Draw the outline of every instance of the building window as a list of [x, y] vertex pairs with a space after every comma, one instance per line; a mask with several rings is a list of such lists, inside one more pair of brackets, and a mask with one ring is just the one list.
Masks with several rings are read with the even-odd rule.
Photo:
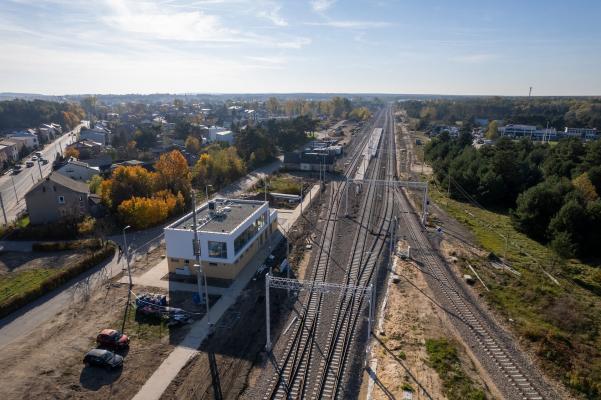
[[179, 259], [175, 258], [171, 258], [171, 261], [174, 262], [179, 262]]
[[266, 223], [267, 219], [267, 213], [263, 213], [263, 214], [243, 231], [234, 241], [234, 250], [237, 255], [243, 247], [251, 240], [254, 238], [258, 231], [260, 231]]
[[58, 204], [65, 204], [65, 200], [64, 196], [58, 196], [57, 198]]
[[214, 258], [227, 258], [227, 245], [225, 242], [209, 241], [208, 240], [208, 245], [209, 257]]
[[189, 264], [190, 262], [190, 261], [186, 259], [184, 262], [185, 264]]
[[219, 264], [212, 262], [210, 262], [209, 265], [212, 266], [216, 266]]

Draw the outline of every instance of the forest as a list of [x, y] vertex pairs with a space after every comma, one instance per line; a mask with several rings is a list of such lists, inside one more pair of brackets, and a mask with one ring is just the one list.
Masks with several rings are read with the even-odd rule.
[[39, 100], [30, 101], [16, 99], [16, 100], [0, 101], [0, 130], [33, 128], [38, 126], [43, 123], [47, 123], [54, 122], [69, 130], [75, 127], [86, 115], [83, 109], [78, 104], [65, 102], [61, 103], [56, 102]]
[[433, 139], [425, 146], [424, 153], [433, 168], [435, 178], [445, 189], [449, 188], [451, 196], [459, 200], [472, 202], [503, 212], [509, 212], [515, 227], [537, 241], [548, 245], [562, 257], [601, 257], [601, 211], [601, 140], [586, 143], [574, 138], [564, 139], [553, 145], [534, 143], [527, 139], [517, 141], [501, 138], [492, 146], [473, 147], [471, 134], [465, 131], [456, 138], [451, 138], [446, 132]]
[[475, 97], [459, 99], [440, 99], [420, 101], [414, 100], [403, 102], [403, 106], [407, 111], [408, 116], [418, 121], [417, 129], [424, 129], [434, 123], [440, 123], [453, 124], [458, 121], [466, 123], [473, 123], [475, 118], [479, 118], [491, 120], [502, 120], [504, 124], [527, 124], [542, 127], [552, 127], [562, 131], [566, 126], [573, 127], [596, 128], [601, 131], [601, 98], [589, 98], [535, 97], [531, 98], [493, 97]]

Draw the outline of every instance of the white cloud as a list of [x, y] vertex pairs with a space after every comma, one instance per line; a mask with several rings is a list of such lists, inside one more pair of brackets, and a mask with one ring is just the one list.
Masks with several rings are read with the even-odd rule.
[[[252, 44], [263, 47], [287, 48], [298, 49], [310, 43], [310, 39], [302, 37], [291, 37], [283, 35], [262, 35], [249, 31], [229, 28], [227, 23], [223, 21], [221, 17], [207, 13], [201, 10], [171, 6], [167, 3], [160, 6], [155, 3], [143, 2], [134, 2], [127, 0], [105, 0], [109, 6], [107, 15], [100, 18], [112, 27], [127, 33], [141, 37], [147, 40], [166, 40], [184, 42], [201, 42], [205, 44]], [[275, 26], [286, 26], [287, 22], [279, 13], [281, 7], [270, 0], [262, 2], [255, 2], [251, 14], [261, 18], [268, 18]], [[241, 4], [246, 0], [229, 0], [222, 3], [232, 3]], [[222, 2], [214, 1], [214, 5]]]
[[287, 26], [288, 22], [281, 16], [279, 12], [282, 6], [275, 6], [268, 10], [260, 10], [257, 15], [261, 17], [265, 18], [271, 21], [274, 25], [279, 26]]
[[311, 0], [311, 5], [312, 9], [316, 12], [321, 13], [326, 11], [333, 6], [336, 1], [337, 0]]
[[349, 20], [330, 20], [323, 22], [310, 22], [306, 25], [331, 27], [335, 28], [352, 29], [378, 28], [387, 27], [392, 25], [388, 22], [376, 21], [371, 21]]
[[201, 11], [177, 11], [148, 2], [134, 3], [124, 0], [106, 0], [111, 13], [100, 18], [113, 27], [123, 31], [135, 34], [142, 34], [151, 39], [163, 39], [185, 41], [236, 41], [236, 32], [223, 28], [218, 17], [206, 14]]

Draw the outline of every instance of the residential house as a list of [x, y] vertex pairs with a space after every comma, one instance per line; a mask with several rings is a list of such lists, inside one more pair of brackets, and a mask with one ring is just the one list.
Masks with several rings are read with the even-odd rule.
[[28, 130], [23, 130], [15, 132], [7, 136], [12, 140], [22, 142], [24, 146], [30, 149], [36, 149], [39, 145], [39, 140], [35, 130], [31, 129], [26, 129]]
[[22, 142], [17, 141], [9, 139], [5, 139], [0, 141], [0, 151], [3, 155], [2, 158], [8, 162], [17, 162], [19, 159], [20, 149], [24, 146]]
[[215, 133], [215, 142], [224, 142], [230, 144], [228, 145], [232, 145], [234, 141], [234, 134], [232, 131], [228, 130], [227, 131], [223, 131]]
[[93, 167], [86, 163], [72, 158], [64, 165], [55, 171], [55, 172], [63, 175], [75, 180], [83, 182], [88, 182], [95, 175], [99, 175], [100, 171], [99, 167]]
[[39, 138], [40, 142], [47, 142], [51, 141], [58, 136], [62, 134], [62, 128], [59, 124], [53, 123], [48, 124], [42, 124], [38, 127], [37, 131]]
[[211, 142], [215, 142], [217, 139], [217, 135], [218, 133], [227, 131], [227, 129], [223, 127], [216, 126], [212, 126], [208, 128], [208, 140]]
[[96, 125], [93, 129], [82, 129], [80, 132], [80, 140], [90, 140], [99, 143], [103, 146], [107, 146], [110, 142], [110, 137], [111, 131], [108, 129], [100, 125]]
[[25, 195], [25, 199], [31, 225], [32, 224], [40, 224], [56, 222], [66, 218], [79, 218], [85, 215], [89, 214], [92, 204], [90, 200], [90, 192], [87, 184], [83, 182], [77, 181], [58, 173], [51, 173], [48, 177], [33, 186], [31, 190]]
[[72, 148], [77, 150], [80, 155], [79, 159], [84, 159], [91, 158], [103, 152], [105, 148], [105, 146], [98, 142], [88, 139], [83, 139], [68, 146], [67, 148]]

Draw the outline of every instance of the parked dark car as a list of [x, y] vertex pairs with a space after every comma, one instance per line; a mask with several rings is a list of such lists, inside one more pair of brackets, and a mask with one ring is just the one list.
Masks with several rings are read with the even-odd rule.
[[120, 368], [123, 364], [123, 357], [108, 350], [96, 348], [89, 351], [85, 356], [83, 362], [87, 365], [91, 365], [108, 368]]
[[127, 347], [129, 344], [129, 337], [116, 330], [112, 329], [104, 329], [99, 334], [96, 339], [98, 345], [114, 349], [119, 349]]

